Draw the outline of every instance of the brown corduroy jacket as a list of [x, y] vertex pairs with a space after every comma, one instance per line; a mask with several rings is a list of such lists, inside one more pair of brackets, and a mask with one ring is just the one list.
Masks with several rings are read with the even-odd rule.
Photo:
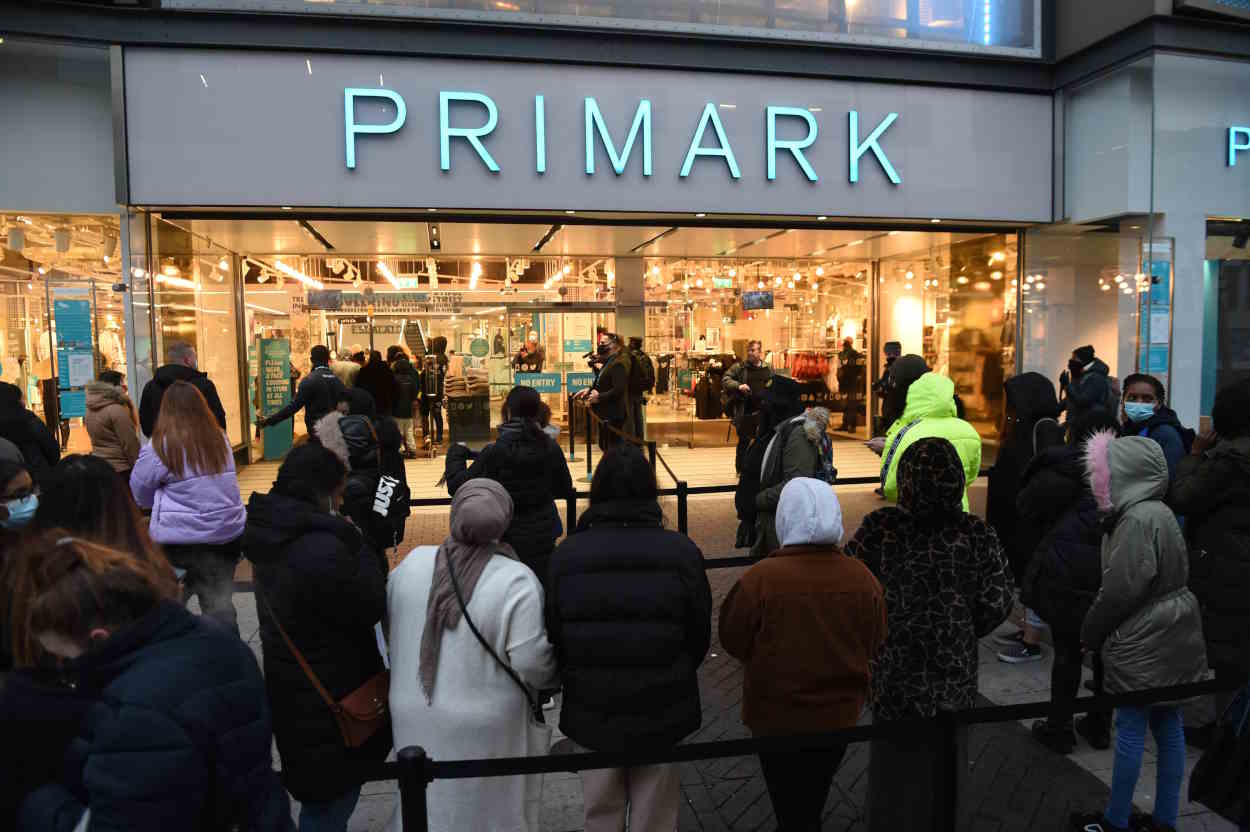
[[887, 623], [883, 588], [864, 564], [844, 555], [836, 546], [785, 546], [750, 568], [731, 590], [722, 605], [719, 620], [719, 640], [726, 651], [746, 664], [742, 719], [755, 735], [781, 735], [833, 730], [856, 725], [871, 688], [869, 664], [886, 639]]

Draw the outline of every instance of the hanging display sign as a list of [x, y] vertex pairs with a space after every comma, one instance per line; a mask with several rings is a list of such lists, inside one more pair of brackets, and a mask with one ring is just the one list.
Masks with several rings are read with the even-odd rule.
[[514, 384], [528, 386], [540, 393], [559, 393], [562, 389], [562, 378], [560, 373], [518, 373], [514, 373]]
[[[124, 47], [129, 202], [137, 204], [271, 206], [278, 200], [290, 206], [411, 210], [417, 203], [449, 210], [542, 210], [706, 212], [749, 203], [756, 214], [924, 219], [1051, 221], [1053, 117], [1051, 95], [756, 74], [583, 65], [574, 73], [556, 63], [320, 53], [310, 60], [282, 51]], [[222, 124], [265, 124], [225, 142], [217, 141]], [[185, 173], [188, 154], [196, 158], [196, 176]]]
[[[262, 339], [259, 346], [260, 358], [260, 379], [261, 413], [266, 416], [276, 413], [290, 402], [290, 342], [286, 339]], [[291, 448], [293, 440], [293, 422], [289, 419], [262, 430], [264, 460], [280, 460]]]
[[54, 299], [53, 311], [56, 328], [58, 384], [61, 418], [85, 417], [85, 386], [94, 379], [94, 352], [93, 348], [90, 300]]
[[342, 307], [342, 300], [343, 292], [339, 290], [315, 290], [309, 289], [307, 293], [307, 309], [312, 310], [339, 311]]
[[336, 310], [347, 313], [387, 315], [391, 314], [410, 315], [414, 314], [449, 313], [457, 314], [462, 311], [463, 295], [459, 292], [393, 292], [385, 293], [369, 291], [365, 292], [340, 292], [339, 304]]

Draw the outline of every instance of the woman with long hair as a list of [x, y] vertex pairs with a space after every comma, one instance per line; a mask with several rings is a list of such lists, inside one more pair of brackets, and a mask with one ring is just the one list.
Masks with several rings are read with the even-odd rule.
[[232, 600], [234, 570], [240, 556], [240, 542], [247, 516], [241, 499], [230, 443], [199, 390], [187, 382], [176, 382], [165, 392], [150, 444], [143, 448], [129, 482], [138, 506], [151, 510], [150, 533], [153, 540], [162, 545], [172, 565], [186, 570], [184, 581], [187, 596], [197, 595], [202, 613], [217, 619], [237, 632], [237, 616]]
[[531, 568], [545, 587], [549, 561], [560, 527], [559, 514], [554, 501], [574, 493], [571, 477], [562, 449], [543, 429], [540, 422], [542, 400], [535, 389], [525, 386], [516, 386], [503, 402], [497, 441], [476, 454], [461, 443], [448, 449], [445, 481], [452, 497], [465, 482], [478, 477], [496, 480], [506, 489], [514, 504], [512, 520], [502, 539], [514, 547], [522, 562]]
[[[41, 770], [20, 772], [32, 787], [19, 797], [17, 830], [96, 828], [211, 830], [242, 827], [264, 831], [290, 829], [289, 803], [272, 769], [270, 724], [264, 696], [264, 683], [252, 652], [235, 637], [192, 616], [175, 601], [176, 584], [153, 565], [117, 549], [71, 536], [64, 529], [54, 529], [28, 540], [17, 560], [15, 589], [27, 605], [18, 620], [14, 640], [18, 666], [32, 669], [44, 654], [54, 656], [80, 707], [57, 716], [49, 703], [26, 698], [14, 712], [7, 691], [3, 716], [29, 737], [32, 722], [50, 723], [63, 732]], [[46, 744], [47, 731], [30, 738]], [[17, 749], [21, 757], [34, 758], [32, 751]]]

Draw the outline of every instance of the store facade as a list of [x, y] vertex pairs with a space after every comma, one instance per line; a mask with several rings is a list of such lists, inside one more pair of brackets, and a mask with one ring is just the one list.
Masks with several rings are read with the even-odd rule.
[[[1057, 377], [1074, 345], [1093, 343], [1117, 376], [1148, 369], [1170, 382], [1172, 404], [1190, 424], [1208, 412], [1215, 387], [1240, 373], [1242, 217], [1250, 217], [1240, 146], [1249, 143], [1240, 62], [1158, 52], [1056, 84], [1034, 82], [1045, 55], [1009, 55], [1025, 68], [973, 82], [953, 69], [928, 79], [911, 69], [819, 75], [797, 52], [793, 74], [696, 66], [698, 61], [579, 63], [473, 57], [322, 48], [202, 48], [191, 41], [158, 46], [149, 38], [110, 44], [39, 43], [38, 49], [65, 52], [51, 64], [12, 57], [23, 39], [6, 39], [0, 55], [57, 90], [31, 131], [0, 149], [13, 170], [50, 135], [87, 137], [65, 153], [106, 184], [97, 206], [66, 203], [98, 189], [62, 162], [67, 181], [16, 177], [3, 193], [6, 279], [16, 287], [3, 367], [48, 341], [48, 364], [31, 375], [66, 383], [50, 390], [62, 405], [78, 392], [55, 362], [73, 358], [52, 335], [57, 298], [89, 295], [90, 341], [94, 371], [120, 365], [136, 395], [175, 340], [190, 342], [223, 395], [232, 442], [259, 455], [252, 424], [268, 408], [266, 344], [285, 342], [293, 370], [306, 372], [308, 346], [326, 342], [339, 354], [400, 344], [419, 354], [439, 335], [497, 397], [517, 380], [536, 385], [560, 416], [568, 394], [589, 382], [585, 358], [600, 327], [639, 337], [660, 366], [663, 388], [648, 403], [648, 434], [662, 441], [723, 445], [728, 430], [707, 385], [758, 338], [775, 368], [812, 384], [815, 399], [852, 414], [847, 435], [868, 435], [885, 343], [896, 342], [954, 378], [970, 418], [988, 440], [997, 436], [1004, 378], [1026, 369]], [[68, 89], [60, 59], [84, 49], [96, 58], [92, 84]], [[20, 101], [40, 87], [1, 80]], [[1202, 188], [1188, 178], [1202, 153]]]

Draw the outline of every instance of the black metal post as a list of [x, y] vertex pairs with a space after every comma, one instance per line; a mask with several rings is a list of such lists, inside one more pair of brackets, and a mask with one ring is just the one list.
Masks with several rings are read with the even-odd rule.
[[656, 469], [657, 459], [657, 451], [656, 442], [653, 440], [647, 440], [647, 449], [649, 461], [653, 472], [654, 473]]
[[588, 483], [593, 476], [592, 463], [592, 415], [588, 404], [585, 408], [586, 440], [586, 476]]
[[577, 498], [575, 493], [569, 495], [566, 500], [566, 524], [565, 535], [572, 534], [576, 528], [577, 518]]
[[678, 530], [683, 534], [688, 534], [688, 509], [687, 496], [688, 486], [685, 480], [676, 482], [677, 502]]
[[567, 402], [567, 411], [569, 418], [568, 432], [569, 438], [569, 459], [575, 460], [576, 446], [576, 440], [575, 423], [576, 419], [574, 405], [575, 400], [573, 396], [569, 396]]
[[960, 750], [959, 725], [956, 719], [956, 711], [948, 705], [943, 705], [936, 714], [934, 728], [936, 735], [933, 776], [933, 832], [956, 832], [958, 820], [960, 774], [959, 769], [963, 766]]
[[428, 758], [423, 748], [414, 745], [398, 750], [399, 774], [398, 781], [400, 792], [402, 821], [405, 832], [428, 832], [427, 787], [430, 781], [427, 771]]

